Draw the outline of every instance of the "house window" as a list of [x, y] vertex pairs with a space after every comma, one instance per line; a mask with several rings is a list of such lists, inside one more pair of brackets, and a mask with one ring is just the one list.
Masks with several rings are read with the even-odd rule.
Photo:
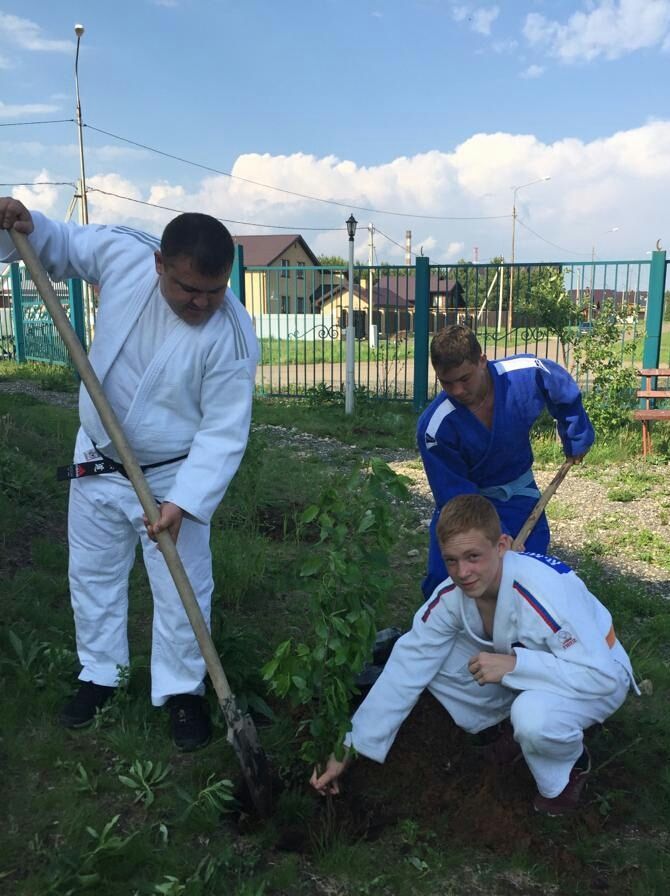
[[305, 298], [298, 296], [296, 299], [296, 313], [301, 314], [305, 314]]
[[298, 261], [297, 266], [298, 270], [296, 275], [297, 279], [304, 279], [304, 268], [306, 267], [306, 263]]
[[281, 259], [281, 277], [284, 278], [288, 277], [289, 260], [285, 259]]
[[283, 295], [280, 298], [280, 312], [285, 314], [288, 313], [289, 307], [289, 300], [287, 296]]

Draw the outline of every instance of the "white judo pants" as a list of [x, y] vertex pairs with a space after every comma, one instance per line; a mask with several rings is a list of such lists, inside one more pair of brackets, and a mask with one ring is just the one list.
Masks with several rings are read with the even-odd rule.
[[526, 762], [542, 795], [551, 799], [560, 794], [567, 784], [572, 767], [583, 751], [583, 734], [585, 729], [606, 719], [622, 705], [631, 686], [627, 671], [621, 666], [618, 686], [613, 694], [603, 697], [577, 697], [573, 694], [560, 695], [540, 690], [515, 691], [500, 684], [478, 685], [468, 670], [468, 659], [482, 651], [482, 644], [464, 633], [457, 638], [442, 669], [427, 688], [445, 708], [458, 726], [471, 733], [477, 733], [509, 717], [514, 731], [514, 737], [521, 747]]
[[[119, 474], [113, 473], [71, 480], [68, 526], [70, 591], [75, 623], [78, 656], [82, 667], [80, 680], [108, 686], [117, 685], [119, 668], [129, 664], [127, 629], [128, 605], [128, 577], [134, 562], [136, 545], [140, 540], [153, 597], [153, 616], [151, 658], [151, 699], [154, 706], [161, 706], [173, 694], [202, 694], [204, 690], [205, 663], [166, 564], [156, 544], [149, 539], [142, 521], [143, 511], [130, 482]], [[213, 585], [208, 526], [184, 517], [177, 541], [177, 548], [206, 622], [209, 626]], [[161, 468], [153, 474], [147, 470], [149, 484], [158, 500], [165, 492], [166, 475]]]

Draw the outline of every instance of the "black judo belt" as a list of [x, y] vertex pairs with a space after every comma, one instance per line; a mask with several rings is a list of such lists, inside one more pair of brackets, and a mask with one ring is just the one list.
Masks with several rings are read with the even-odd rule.
[[[94, 475], [113, 473], [119, 473], [127, 479], [129, 479], [127, 472], [122, 464], [100, 453], [95, 445], [93, 446], [100, 456], [99, 459], [58, 467], [56, 471], [57, 481], [66, 481]], [[185, 454], [180, 456], [151, 464], [140, 466], [142, 472], [167, 465], [184, 459], [189, 455]]]

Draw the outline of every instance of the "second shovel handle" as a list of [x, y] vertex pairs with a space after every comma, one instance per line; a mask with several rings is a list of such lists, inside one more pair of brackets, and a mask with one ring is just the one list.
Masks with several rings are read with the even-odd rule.
[[526, 539], [533, 529], [549, 501], [575, 462], [575, 458], [568, 458], [561, 466], [558, 471], [549, 484], [542, 493], [526, 521], [512, 543], [512, 550], [518, 550], [520, 546], [524, 545]]

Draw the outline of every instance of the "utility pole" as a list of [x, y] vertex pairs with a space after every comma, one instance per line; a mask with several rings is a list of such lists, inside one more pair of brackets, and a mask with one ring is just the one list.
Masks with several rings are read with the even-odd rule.
[[[79, 87], [78, 69], [80, 42], [85, 30], [83, 25], [78, 23], [73, 27], [77, 38], [74, 70], [75, 78], [76, 120], [78, 135], [80, 169], [79, 188], [80, 210], [80, 220], [82, 225], [88, 225], [89, 221], [86, 184], [83, 137], [83, 128]], [[90, 347], [94, 332], [94, 306], [92, 289], [89, 283], [83, 282], [83, 294], [86, 313], [85, 312], [86, 323], [85, 327], [87, 340]]]
[[374, 232], [375, 228], [373, 223], [369, 223], [368, 228], [369, 241], [368, 244], [368, 298], [367, 331], [368, 342], [370, 341], [372, 332], [372, 319], [374, 300], [374, 276], [373, 272], [374, 260]]
[[355, 363], [355, 337], [353, 319], [353, 277], [354, 255], [354, 244], [357, 222], [352, 213], [346, 223], [349, 242], [348, 267], [348, 310], [346, 336], [345, 402], [345, 414], [349, 415], [354, 413]]
[[530, 182], [513, 187], [512, 237], [511, 252], [511, 259], [509, 281], [509, 296], [507, 320], [507, 330], [512, 331], [513, 315], [513, 300], [515, 253], [515, 242], [517, 211], [516, 201], [517, 193], [520, 190], [533, 185], [550, 180], [551, 176], [546, 176]]
[[411, 266], [412, 262], [412, 230], [406, 230], [405, 237], [405, 262], [406, 266]]

